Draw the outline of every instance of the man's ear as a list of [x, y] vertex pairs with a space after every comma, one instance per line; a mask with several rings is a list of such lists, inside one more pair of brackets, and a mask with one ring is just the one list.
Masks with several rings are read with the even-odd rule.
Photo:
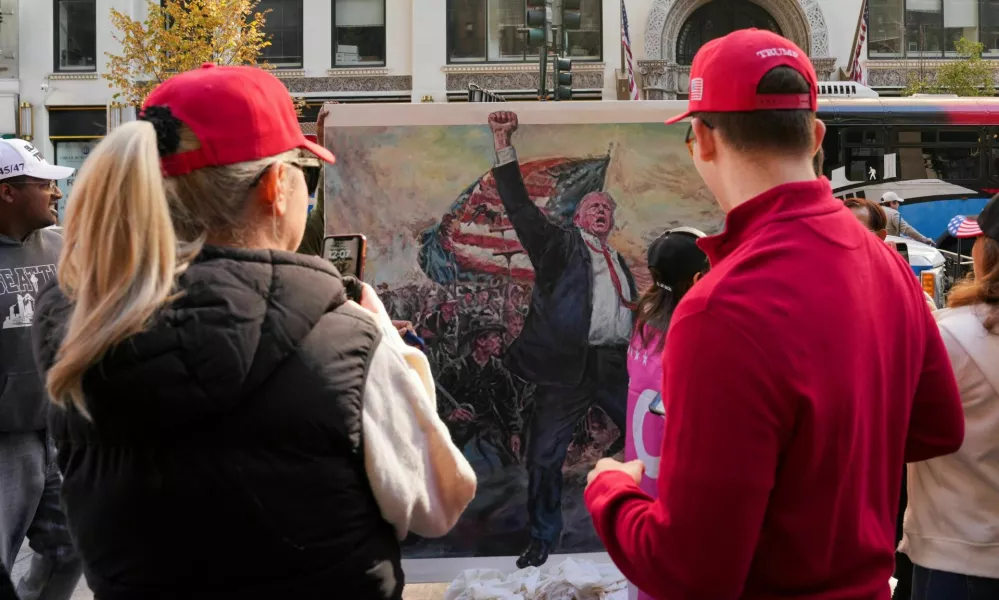
[[886, 238], [888, 233], [886, 229], [883, 229], [877, 232], [876, 233], [877, 235], [883, 242]]
[[287, 202], [282, 186], [288, 166], [279, 162], [268, 168], [262, 176], [256, 190], [256, 200], [259, 204], [260, 210], [267, 214], [273, 214], [277, 216], [283, 216], [287, 209]]
[[703, 162], [711, 162], [716, 156], [718, 148], [718, 131], [707, 127], [701, 119], [695, 118], [692, 123], [693, 132], [696, 140], [694, 144], [694, 150], [698, 157]]
[[695, 274], [693, 278], [692, 283], [695, 284], [701, 279], [704, 273], [703, 272], [699, 272]]
[[823, 121], [819, 119], [815, 119], [814, 126], [814, 146], [812, 150], [812, 157], [816, 154], [822, 146], [822, 145], [827, 129]]

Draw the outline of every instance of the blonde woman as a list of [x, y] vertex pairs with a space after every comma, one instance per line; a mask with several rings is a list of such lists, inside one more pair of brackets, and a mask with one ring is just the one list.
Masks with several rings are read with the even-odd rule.
[[303, 235], [308, 203], [305, 178], [294, 160], [301, 147], [332, 163], [334, 156], [302, 136], [289, 95], [279, 80], [255, 67], [207, 67], [171, 78], [151, 93], [137, 121], [118, 128], [96, 148], [80, 171], [69, 208], [57, 285], [43, 290], [36, 305], [35, 354], [55, 405], [51, 421], [64, 477], [63, 499], [89, 584], [98, 600], [219, 599], [400, 599], [403, 586], [399, 541], [410, 532], [431, 537], [446, 534], [475, 493], [475, 476], [436, 415], [433, 384], [425, 357], [404, 345], [371, 287], [363, 286], [362, 306], [347, 300], [341, 275], [322, 259], [295, 254]]
[[957, 285], [948, 298], [948, 308], [937, 313], [937, 320], [959, 384], [966, 422], [964, 443], [958, 453], [909, 465], [909, 501], [904, 523], [904, 536], [901, 547], [914, 563], [912, 600], [999, 600], [999, 199], [997, 195], [984, 209], [977, 220], [977, 238], [972, 251], [975, 278]]

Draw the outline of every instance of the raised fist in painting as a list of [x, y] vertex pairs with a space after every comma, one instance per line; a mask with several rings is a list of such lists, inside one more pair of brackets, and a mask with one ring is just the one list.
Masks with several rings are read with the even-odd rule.
[[518, 129], [518, 119], [516, 113], [509, 111], [500, 111], [489, 114], [488, 123], [493, 134], [494, 142], [494, 148], [498, 151], [510, 147], [512, 135]]

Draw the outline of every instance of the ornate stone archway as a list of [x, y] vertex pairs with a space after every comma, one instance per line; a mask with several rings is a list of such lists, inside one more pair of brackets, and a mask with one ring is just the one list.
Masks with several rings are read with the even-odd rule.
[[[639, 70], [643, 76], [642, 88], [647, 99], [675, 99], [678, 93], [686, 93], [686, 77], [690, 67], [677, 64], [676, 57], [677, 38], [683, 25], [695, 10], [712, 0], [654, 0], [645, 34], [645, 49], [648, 60], [638, 60]], [[828, 28], [818, 0], [751, 0], [767, 11], [775, 20], [785, 35], [801, 47], [807, 49], [820, 80], [827, 80], [831, 76], [836, 60], [829, 57], [829, 37]]]

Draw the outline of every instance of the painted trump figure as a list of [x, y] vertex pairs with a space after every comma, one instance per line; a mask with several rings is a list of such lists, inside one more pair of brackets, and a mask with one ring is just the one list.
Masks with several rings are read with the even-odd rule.
[[576, 206], [571, 226], [563, 226], [544, 213], [529, 196], [511, 139], [519, 124], [515, 112], [497, 112], [489, 116], [496, 158], [493, 174], [505, 211], [534, 269], [535, 278], [530, 307], [521, 334], [512, 342], [505, 359], [510, 371], [538, 387], [527, 436], [526, 459], [529, 479], [528, 502], [532, 541], [516, 563], [519, 568], [542, 565], [558, 542], [562, 529], [562, 467], [576, 426], [594, 404], [600, 407], [624, 434], [628, 380], [626, 362], [633, 321], [634, 302], [637, 296], [634, 279], [623, 257], [607, 245], [614, 226], [615, 200], [606, 192], [587, 193]]

